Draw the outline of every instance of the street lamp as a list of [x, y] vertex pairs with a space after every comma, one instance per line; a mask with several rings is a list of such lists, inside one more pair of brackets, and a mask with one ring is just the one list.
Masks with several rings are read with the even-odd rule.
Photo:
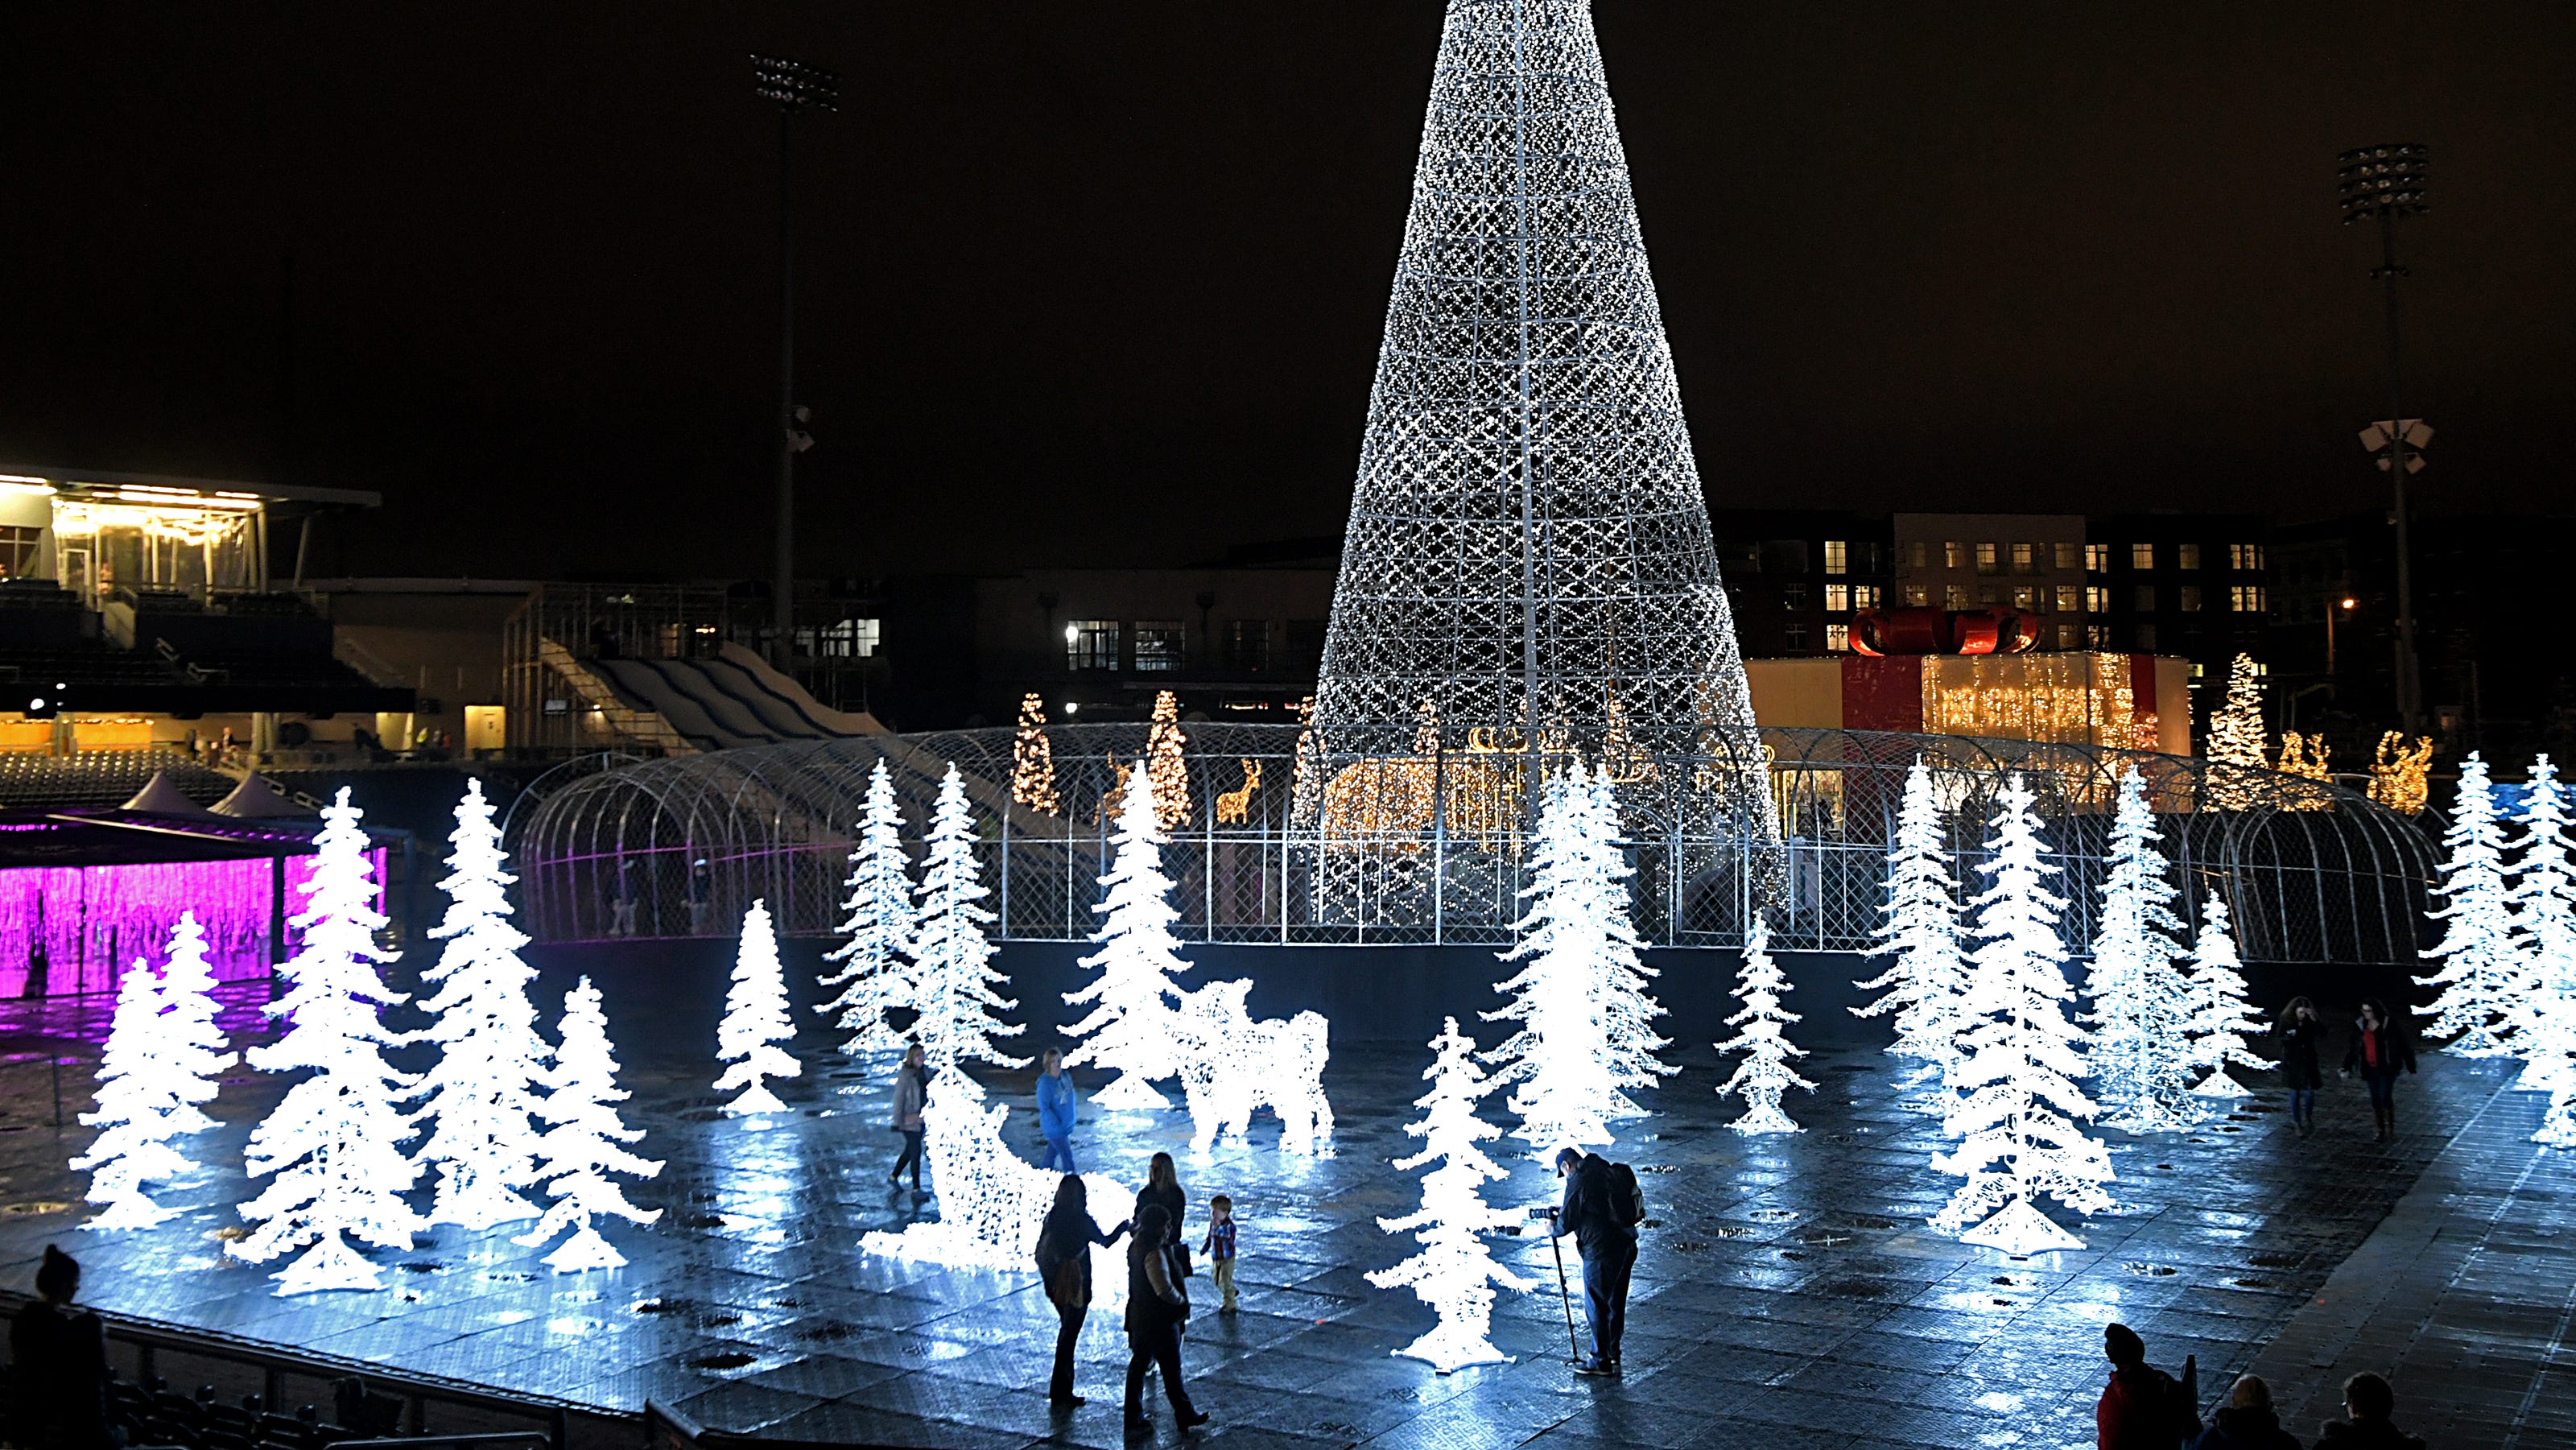
[[2419, 143], [2389, 143], [2341, 152], [2337, 175], [2343, 223], [2349, 225], [2376, 218], [2381, 232], [2382, 263], [2369, 274], [2383, 283], [2390, 406], [2387, 420], [2363, 433], [2364, 445], [2385, 454], [2381, 464], [2389, 473], [2393, 484], [2397, 590], [2396, 692], [2399, 715], [2410, 734], [2420, 728], [2421, 705], [2412, 603], [2410, 529], [2406, 490], [2409, 475], [2423, 466], [2418, 450], [2431, 434], [2420, 420], [2407, 419], [2400, 403], [2402, 378], [2397, 281], [2408, 272], [2397, 260], [2394, 229], [2399, 220], [2429, 210], [2426, 176], [2429, 149]]
[[2331, 678], [2336, 672], [2336, 622], [2338, 613], [2347, 613], [2356, 607], [2358, 601], [2349, 595], [2332, 602], [2325, 612], [2325, 650], [2326, 674]]
[[811, 447], [814, 440], [803, 426], [808, 412], [794, 398], [792, 203], [792, 135], [794, 118], [803, 111], [836, 112], [840, 78], [834, 71], [792, 60], [753, 54], [756, 96], [780, 108], [779, 254], [780, 351], [772, 660], [783, 671], [792, 668], [794, 599], [793, 488], [795, 455]]

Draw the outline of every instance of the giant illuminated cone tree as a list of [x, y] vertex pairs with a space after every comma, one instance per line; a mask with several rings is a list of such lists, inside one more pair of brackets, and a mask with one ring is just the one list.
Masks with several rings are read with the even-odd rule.
[[1738, 766], [1622, 773], [1622, 799], [1645, 801], [1703, 788], [1766, 830], [1772, 818], [1750, 700], [1588, 0], [1450, 0], [1365, 430], [1312, 721], [1328, 774], [1359, 758], [1416, 756], [1416, 721], [1435, 717], [1451, 750], [1472, 730], [1535, 740], [1544, 730], [1589, 760], [1613, 743], [1641, 754], [1709, 752]]

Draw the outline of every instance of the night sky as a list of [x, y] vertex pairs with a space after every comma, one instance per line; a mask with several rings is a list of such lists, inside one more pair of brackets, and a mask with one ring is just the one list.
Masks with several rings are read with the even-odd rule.
[[[1238, 542], [1339, 531], [1442, 18], [1434, 0], [1266, 5], [1156, 3], [624, 4], [7, 7], [0, 36], [13, 76], [0, 103], [0, 460], [376, 488], [388, 507], [340, 530], [318, 565], [333, 572], [570, 577], [755, 574], [766, 568], [775, 346], [776, 113], [750, 96], [748, 51], [794, 55], [845, 73], [842, 113], [800, 125], [800, 370], [820, 443], [802, 468], [805, 573], [1191, 561]], [[1979, 510], [2259, 508], [2289, 519], [2368, 506], [2377, 482], [2352, 434], [2385, 406], [2373, 235], [2336, 224], [2334, 153], [2399, 138], [2432, 146], [2435, 212], [2409, 224], [2410, 405], [2436, 424], [2429, 507], [2562, 511], [2576, 395], [2576, 6], [2537, 4], [1778, 5], [1602, 0], [1597, 19], [1711, 503]], [[292, 375], [280, 410], [281, 259], [293, 256]]]

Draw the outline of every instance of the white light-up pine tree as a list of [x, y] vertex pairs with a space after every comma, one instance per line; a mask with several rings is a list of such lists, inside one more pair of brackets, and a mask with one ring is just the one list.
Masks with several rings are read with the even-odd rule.
[[2473, 752], [2462, 764], [2451, 817], [2442, 841], [2448, 851], [2435, 892], [2448, 898], [2446, 906], [2429, 914], [2448, 923], [2442, 941], [2422, 954], [2443, 964], [2432, 976], [2417, 978], [2418, 985], [2438, 988], [2439, 995], [2429, 1011], [2438, 1014], [2431, 1033], [2454, 1038], [2447, 1050], [2465, 1056], [2496, 1056], [2511, 1050], [2498, 1029], [2507, 1025], [2517, 990], [2528, 974], [2517, 947], [2504, 858], [2505, 834], [2494, 804], [2488, 768], [2481, 755]]
[[743, 1089], [739, 1096], [723, 1105], [723, 1112], [735, 1116], [783, 1114], [787, 1106], [767, 1087], [767, 1079], [800, 1077], [802, 1063], [776, 1044], [793, 1040], [794, 1029], [773, 922], [763, 900], [755, 900], [746, 912], [723, 1017], [718, 1030], [718, 1060], [731, 1064], [712, 1086], [717, 1093]]
[[146, 1182], [176, 1177], [198, 1167], [167, 1141], [180, 1131], [174, 1117], [185, 1105], [176, 1090], [176, 1075], [163, 1056], [164, 1002], [158, 980], [146, 963], [138, 959], [122, 977], [98, 1074], [97, 1110], [79, 1114], [80, 1123], [100, 1129], [87, 1152], [70, 1160], [71, 1170], [93, 1174], [86, 1200], [106, 1206], [83, 1227], [94, 1230], [151, 1228], [175, 1215], [144, 1192]]
[[552, 1201], [535, 1227], [513, 1241], [531, 1247], [543, 1244], [568, 1227], [574, 1232], [544, 1260], [559, 1274], [622, 1266], [627, 1260], [600, 1234], [593, 1218], [605, 1215], [648, 1226], [658, 1220], [662, 1211], [640, 1209], [630, 1202], [612, 1176], [647, 1178], [658, 1175], [663, 1163], [643, 1158], [625, 1146], [642, 1141], [644, 1131], [624, 1127], [615, 1105], [631, 1096], [616, 1085], [617, 1064], [607, 1035], [601, 995], [586, 975], [566, 997], [552, 1069], [546, 1077], [551, 1090], [537, 1111], [548, 1127], [538, 1144], [538, 1177]]
[[1803, 1131], [1781, 1108], [1782, 1095], [1791, 1088], [1812, 1091], [1816, 1084], [1796, 1074], [1789, 1061], [1806, 1053], [1786, 1040], [1785, 1027], [1801, 1019], [1781, 1006], [1780, 997], [1792, 987], [1768, 951], [1767, 913], [1757, 908], [1752, 916], [1734, 995], [1745, 1005], [1725, 1022], [1739, 1031], [1735, 1037], [1716, 1045], [1720, 1057], [1741, 1050], [1746, 1056], [1729, 1079], [1715, 1090], [1720, 1096], [1741, 1095], [1747, 1110], [1728, 1126], [1742, 1135], [1771, 1134]]
[[214, 996], [216, 981], [203, 928], [190, 911], [183, 911], [173, 928], [166, 961], [157, 984], [164, 1011], [158, 1023], [156, 1056], [170, 1074], [167, 1080], [177, 1104], [170, 1117], [180, 1133], [202, 1133], [217, 1125], [200, 1108], [219, 1094], [218, 1074], [239, 1061], [217, 1023], [219, 1005]]
[[2549, 756], [2536, 755], [2528, 779], [2514, 850], [2510, 901], [2514, 914], [2514, 949], [2524, 971], [2508, 1013], [2509, 1038], [2526, 1064], [2516, 1085], [2520, 1090], [2557, 1092], [2563, 1080], [2576, 1079], [2576, 860], [2571, 860], [2569, 794]]
[[2245, 809], [2255, 803], [2269, 763], [2265, 748], [2261, 672], [2251, 656], [2240, 652], [2232, 659], [2225, 701], [2212, 720], [2205, 754], [2210, 765], [2208, 793], [2210, 806], [2220, 809]]
[[1064, 995], [1068, 1005], [1096, 1004], [1085, 1017], [1064, 1030], [1082, 1043], [1064, 1059], [1068, 1067], [1095, 1063], [1121, 1074], [1094, 1096], [1094, 1105], [1107, 1109], [1162, 1109], [1170, 1104], [1149, 1082], [1178, 1074], [1179, 993], [1172, 979], [1189, 968], [1169, 927], [1179, 918], [1168, 899], [1172, 883], [1160, 864], [1161, 835], [1154, 798], [1148, 791], [1124, 792], [1112, 841], [1112, 866], [1099, 880], [1106, 896], [1094, 909], [1107, 919], [1091, 939], [1101, 949], [1079, 961], [1099, 974], [1081, 990]]
[[323, 813], [306, 908], [291, 921], [302, 933], [302, 948], [280, 968], [288, 990], [264, 1012], [291, 1025], [279, 1041], [247, 1051], [250, 1066], [265, 1072], [307, 1072], [250, 1135], [246, 1167], [251, 1176], [275, 1176], [270, 1186], [239, 1210], [258, 1227], [225, 1247], [228, 1254], [256, 1264], [303, 1247], [303, 1254], [278, 1275], [279, 1294], [378, 1287], [378, 1270], [347, 1241], [350, 1237], [381, 1247], [409, 1247], [425, 1222], [400, 1196], [416, 1182], [420, 1168], [400, 1150], [415, 1128], [396, 1105], [418, 1082], [385, 1062], [382, 1050], [404, 1040], [378, 1020], [382, 1008], [408, 999], [384, 986], [378, 966], [397, 957], [377, 947], [374, 934], [388, 923], [377, 910], [368, 839], [345, 787]]
[[[1635, 873], [1621, 845], [1622, 829], [1616, 792], [1607, 765], [1594, 768], [1580, 783], [1585, 794], [1585, 838], [1591, 846], [1596, 897], [1605, 905], [1600, 920], [1601, 964], [1592, 974], [1595, 999], [1609, 1044], [1611, 1070], [1623, 1088], [1646, 1088], [1679, 1071], [1655, 1055], [1669, 1043], [1653, 1026], [1666, 1013], [1648, 989], [1648, 982], [1659, 973], [1642, 962], [1643, 943], [1634, 927], [1630, 882]], [[1631, 1105], [1630, 1116], [1642, 1116], [1645, 1110]]]
[[[1562, 1147], [1612, 1143], [1611, 1121], [1640, 1113], [1623, 1089], [1648, 1084], [1667, 1069], [1651, 1055], [1666, 1043], [1637, 1021], [1660, 1013], [1643, 990], [1646, 975], [1628, 917], [1627, 867], [1615, 847], [1615, 824], [1606, 814], [1587, 772], [1579, 765], [1547, 784], [1529, 862], [1530, 883], [1522, 892], [1527, 914], [1515, 924], [1519, 942], [1500, 959], [1524, 965], [1496, 988], [1512, 1000], [1483, 1018], [1518, 1022], [1518, 1030], [1482, 1058], [1498, 1067], [1493, 1080], [1517, 1084], [1506, 1106], [1523, 1120], [1515, 1134], [1542, 1158]], [[1631, 1020], [1624, 1036], [1612, 1024], [1623, 1017]]]
[[1922, 1062], [1916, 1077], [1933, 1077], [1944, 1084], [1959, 1061], [1959, 997], [1965, 983], [1958, 936], [1959, 892], [1944, 845], [1940, 814], [1929, 766], [1919, 755], [1906, 777], [1895, 838], [1888, 853], [1889, 873], [1882, 922], [1875, 934], [1876, 953], [1894, 957], [1886, 972], [1855, 985], [1884, 995], [1852, 1012], [1865, 1018], [1895, 1012], [1895, 1039], [1887, 1051]]
[[2196, 1023], [2192, 984], [2178, 968], [2185, 926], [2169, 906], [2175, 896], [2140, 774], [2132, 764], [2120, 776], [2087, 987], [2094, 1008], [2082, 1019], [2094, 1029], [2088, 1051], [2094, 1094], [2111, 1125], [2139, 1133], [2178, 1130], [2200, 1120], [2206, 1113], [2191, 1098]]
[[2200, 1077], [2190, 1091], [2203, 1097], [2228, 1098], [2248, 1096], [2250, 1091], [2228, 1074], [2230, 1065], [2263, 1070], [2274, 1065], [2251, 1050], [2250, 1042], [2264, 1035], [2268, 1025], [2250, 1002], [2248, 986], [2224, 899], [2213, 893], [2206, 898], [2191, 960], [2191, 1071]]
[[838, 1026], [850, 1033], [841, 1050], [851, 1055], [901, 1052], [907, 1042], [887, 1021], [888, 1010], [915, 1006], [906, 959], [913, 931], [912, 886], [900, 835], [902, 822], [886, 761], [879, 757], [870, 773], [857, 839], [850, 854], [841, 932], [847, 941], [823, 958], [841, 968], [820, 978], [821, 986], [843, 988], [839, 995], [816, 1009], [824, 1014], [839, 1013]]
[[2098, 1110], [2074, 1083], [2085, 1071], [2078, 1028], [2067, 1018], [2066, 950], [2057, 932], [2065, 902], [2048, 889], [2047, 877], [2060, 869], [2042, 860], [2046, 848], [2030, 792], [2017, 773], [2006, 780], [1987, 846], [1991, 858], [1979, 868], [1991, 883], [1971, 903], [1974, 919], [1966, 998], [1968, 1060], [1960, 1068], [1944, 1132], [1964, 1140], [1956, 1150], [1933, 1155], [1933, 1168], [1967, 1180], [1931, 1223], [1968, 1241], [2018, 1255], [2082, 1246], [2080, 1241], [2047, 1218], [2034, 1201], [2044, 1194], [2085, 1215], [2105, 1210], [2113, 1172], [2105, 1148], [2078, 1125]]
[[953, 1069], [968, 1059], [1009, 1067], [1026, 1066], [1027, 1059], [1010, 1058], [994, 1046], [992, 1038], [1019, 1034], [1023, 1025], [1002, 1023], [995, 1014], [1015, 1009], [1017, 1002], [1000, 997], [995, 988], [1009, 979], [989, 965], [995, 949], [986, 931], [995, 914], [977, 904], [989, 895], [975, 852], [977, 837], [961, 774], [952, 763], [943, 778], [934, 806], [923, 874], [917, 896], [913, 979], [919, 1016], [913, 1033], [925, 1052], [926, 1064], [940, 1080], [958, 1079], [972, 1090], [972, 1082]]
[[1413, 1231], [1421, 1251], [1389, 1268], [1367, 1273], [1368, 1281], [1381, 1288], [1408, 1287], [1439, 1316], [1433, 1330], [1393, 1353], [1428, 1361], [1444, 1374], [1465, 1365], [1509, 1361], [1489, 1342], [1490, 1317], [1495, 1287], [1526, 1291], [1536, 1286], [1494, 1260], [1481, 1235], [1519, 1224], [1522, 1214], [1488, 1205], [1481, 1196], [1484, 1184], [1508, 1177], [1479, 1146], [1502, 1133], [1476, 1115], [1492, 1085], [1475, 1063], [1476, 1046], [1450, 1017], [1430, 1044], [1436, 1059], [1423, 1076], [1433, 1086], [1414, 1104], [1426, 1111], [1406, 1132], [1424, 1140], [1421, 1151], [1392, 1164], [1406, 1172], [1438, 1159], [1438, 1165], [1422, 1177], [1420, 1207], [1412, 1214], [1377, 1221], [1389, 1234]]
[[506, 860], [494, 814], [478, 780], [471, 780], [456, 809], [448, 876], [439, 885], [450, 899], [443, 921], [428, 934], [446, 943], [438, 963], [421, 976], [436, 991], [419, 1004], [435, 1021], [419, 1038], [439, 1045], [440, 1057], [424, 1076], [418, 1093], [428, 1099], [420, 1116], [435, 1123], [414, 1158], [424, 1171], [434, 1168], [438, 1175], [429, 1223], [453, 1223], [474, 1231], [537, 1217], [539, 1210], [518, 1192], [536, 1182], [533, 1155], [539, 1132], [534, 1119], [547, 1053], [526, 988], [536, 975], [518, 954], [530, 939], [510, 922]]

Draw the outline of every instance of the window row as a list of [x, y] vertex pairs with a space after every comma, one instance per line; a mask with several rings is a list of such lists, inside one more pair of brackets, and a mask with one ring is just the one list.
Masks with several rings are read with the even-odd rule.
[[[2238, 572], [2259, 572], [2265, 568], [2265, 548], [2260, 543], [2231, 543], [2224, 546], [2228, 569]], [[2204, 567], [2204, 548], [2199, 543], [2179, 543], [2171, 546], [2171, 557], [2176, 568], [2183, 571], [2198, 571]], [[2130, 566], [2135, 571], [2152, 571], [2158, 567], [2160, 546], [2153, 543], [2134, 543], [2129, 546]], [[2088, 568], [2096, 572], [2106, 572], [2108, 563], [2108, 546], [2087, 546]], [[2091, 552], [2096, 548], [2103, 550], [2103, 557], [2096, 563]]]
[[[1175, 620], [1137, 620], [1078, 619], [1068, 622], [1063, 632], [1068, 670], [1179, 671], [1190, 663], [1184, 622]], [[1321, 657], [1326, 630], [1324, 620], [1286, 620], [1282, 650], [1278, 622], [1261, 619], [1236, 619], [1222, 622], [1220, 666], [1236, 672], [1261, 673], [1277, 668], [1309, 669]], [[1132, 666], [1126, 663], [1124, 647], [1132, 643]]]

